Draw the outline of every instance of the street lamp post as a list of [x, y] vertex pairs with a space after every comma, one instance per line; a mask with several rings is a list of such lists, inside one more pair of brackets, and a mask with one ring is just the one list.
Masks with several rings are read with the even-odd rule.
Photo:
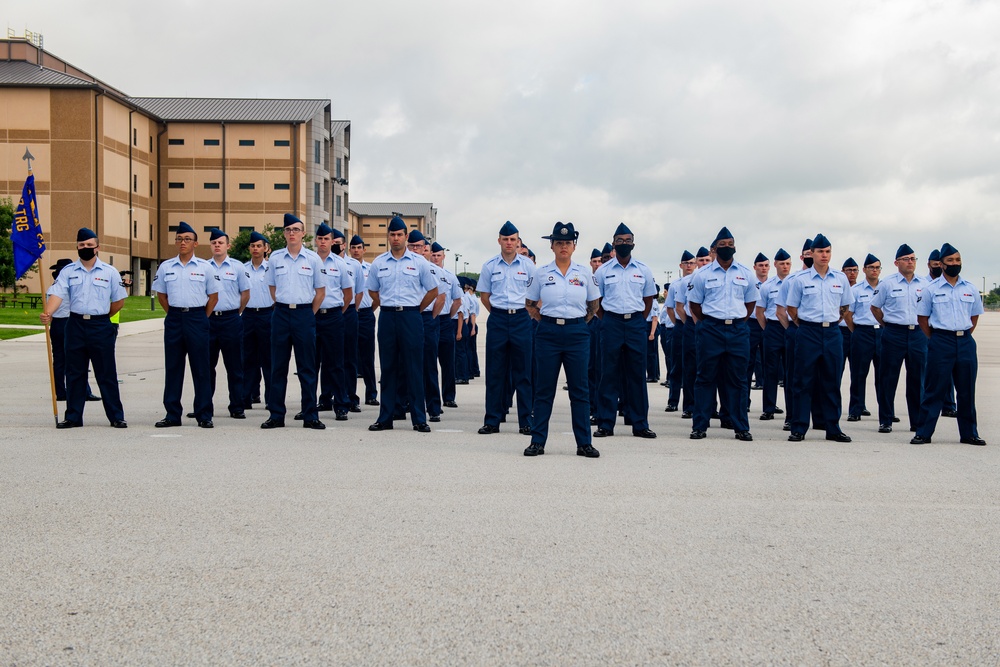
[[457, 252], [455, 254], [455, 273], [458, 274], [458, 270], [459, 260], [462, 256], [463, 255]]

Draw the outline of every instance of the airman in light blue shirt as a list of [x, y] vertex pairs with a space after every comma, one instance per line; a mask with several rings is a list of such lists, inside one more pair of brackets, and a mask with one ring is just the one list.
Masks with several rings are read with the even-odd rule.
[[331, 252], [325, 259], [321, 259], [321, 271], [326, 289], [325, 297], [320, 307], [324, 309], [335, 308], [342, 308], [345, 304], [345, 291], [352, 302], [355, 281], [347, 264], [344, 259]]
[[52, 317], [68, 316], [69, 312], [84, 315], [105, 315], [109, 313], [111, 303], [125, 299], [127, 295], [118, 270], [97, 258], [94, 265], [89, 271], [77, 260], [62, 269], [57, 280], [49, 291], [50, 295], [59, 297], [68, 310], [67, 315], [60, 315], [58, 309]]
[[267, 280], [267, 275], [270, 271], [268, 259], [263, 259], [260, 266], [254, 267], [253, 260], [249, 260], [243, 265], [248, 276], [248, 281], [250, 288], [250, 298], [247, 304], [248, 308], [267, 308], [273, 306], [273, 301]]
[[509, 263], [504, 259], [502, 254], [498, 254], [483, 265], [477, 287], [477, 291], [488, 296], [491, 308], [506, 310], [523, 309], [529, 280], [534, 275], [536, 270], [535, 266], [527, 256], [517, 254]]
[[438, 282], [429, 262], [407, 249], [400, 258], [396, 259], [391, 252], [385, 252], [374, 259], [370, 267], [367, 289], [378, 293], [380, 307], [418, 307], [429, 292], [438, 290]]
[[224, 311], [237, 310], [242, 307], [242, 293], [250, 290], [250, 282], [244, 264], [227, 255], [220, 265], [213, 258], [212, 262], [218, 287], [219, 298], [215, 308], [216, 311]]
[[702, 270], [692, 274], [691, 285], [686, 301], [700, 304], [703, 315], [724, 320], [747, 318], [747, 304], [756, 304], [758, 293], [754, 271], [739, 263], [733, 262], [728, 269], [723, 269], [717, 259]]
[[325, 287], [321, 270], [322, 265], [317, 254], [303, 246], [294, 258], [285, 247], [272, 253], [269, 261], [270, 269], [266, 274], [266, 279], [276, 303], [301, 305], [312, 304], [317, 289]]
[[177, 257], [169, 259], [159, 265], [151, 290], [159, 294], [164, 294], [170, 307], [183, 308], [194, 308], [206, 306], [210, 295], [218, 293], [220, 281], [215, 280], [215, 272], [211, 262], [193, 256], [185, 263]]
[[540, 315], [556, 318], [569, 319], [586, 317], [588, 303], [601, 297], [590, 268], [577, 262], [572, 262], [564, 276], [554, 261], [539, 268], [528, 285], [525, 296], [530, 301], [541, 301]]
[[604, 264], [593, 275], [601, 295], [601, 307], [605, 311], [623, 315], [643, 312], [646, 308], [645, 297], [656, 297], [656, 288], [652, 270], [641, 261], [631, 258], [625, 267], [616, 258]]

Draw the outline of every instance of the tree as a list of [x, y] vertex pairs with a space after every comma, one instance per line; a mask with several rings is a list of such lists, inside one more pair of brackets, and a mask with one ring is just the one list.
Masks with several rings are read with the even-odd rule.
[[[250, 242], [250, 231], [245, 230], [240, 232], [232, 241], [229, 253], [230, 256], [240, 261], [245, 262], [250, 260], [249, 244]], [[285, 247], [286, 243], [283, 232], [283, 228], [276, 228], [270, 224], [266, 224], [261, 233], [269, 239], [269, 244], [272, 252]], [[312, 244], [313, 236], [306, 234], [303, 240], [303, 244], [312, 250]]]
[[993, 308], [1000, 307], [1000, 287], [993, 289], [984, 296], [983, 301], [985, 307]]

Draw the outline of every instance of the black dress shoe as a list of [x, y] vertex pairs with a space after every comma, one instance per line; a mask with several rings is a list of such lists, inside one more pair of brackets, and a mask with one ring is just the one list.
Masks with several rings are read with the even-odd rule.
[[483, 425], [478, 431], [479, 434], [492, 434], [499, 433], [500, 431], [499, 427], [490, 425]]
[[959, 441], [963, 444], [967, 444], [977, 446], [984, 446], [988, 443], [985, 440], [977, 436], [972, 436], [974, 437], [963, 438]]
[[540, 455], [544, 455], [544, 445], [538, 443], [532, 442], [524, 451], [524, 456], [528, 456], [531, 457]]
[[210, 420], [198, 420], [198, 427], [208, 429], [214, 428], [214, 423]]
[[635, 437], [650, 439], [654, 439], [657, 437], [655, 432], [654, 432], [648, 428], [644, 429], [633, 430], [632, 435]]
[[318, 430], [323, 430], [327, 427], [325, 425], [322, 421], [318, 420], [303, 420], [303, 428]]
[[111, 427], [118, 429], [127, 429], [127, 422], [124, 420], [118, 420], [111, 422]]
[[713, 419], [721, 419], [720, 413], [717, 411], [713, 411], [713, 412], [710, 418]]
[[749, 431], [739, 431], [735, 433], [735, 439], [746, 442], [754, 441], [752, 435]]
[[763, 385], [756, 384], [751, 387], [752, 390], [763, 390]]
[[59, 402], [65, 402], [67, 399], [65, 395], [57, 395], [55, 399]]
[[942, 410], [941, 416], [944, 417], [955, 418], [959, 417], [958, 416], [957, 410], [951, 409]]
[[825, 439], [829, 441], [844, 443], [848, 443], [852, 441], [851, 437], [841, 431], [840, 433], [831, 434], [827, 434]]
[[690, 439], [703, 439], [707, 437], [706, 431], [698, 430], [693, 430], [690, 434]]
[[911, 426], [910, 428], [910, 432], [917, 432], [917, 427]]
[[759, 420], [764, 421], [773, 420], [774, 418], [774, 413], [765, 412], [760, 415]]
[[430, 433], [431, 429], [427, 423], [421, 423], [413, 425], [413, 430], [422, 433]]
[[365, 405], [372, 406], [379, 406], [380, 402], [376, 399], [368, 399], [365, 401]]
[[335, 415], [335, 421], [348, 421], [348, 413], [345, 411], [337, 411]]
[[916, 445], [920, 445], [927, 444], [931, 443], [931, 438], [925, 438], [918, 435], [910, 439], [910, 444]]
[[805, 437], [803, 433], [793, 432], [788, 436], [788, 441], [793, 442], [802, 442]]
[[861, 411], [861, 416], [871, 416], [871, 412], [866, 409], [865, 409]]
[[294, 415], [293, 419], [297, 421], [303, 421], [304, 419], [304, 413], [300, 412], [299, 412]]
[[468, 385], [470, 381], [466, 380], [456, 380], [455, 384], [458, 385]]
[[593, 436], [602, 438], [605, 437], [609, 437], [614, 435], [613, 430], [607, 429], [600, 427], [593, 432]]
[[427, 418], [429, 422], [437, 423], [441, 421], [441, 417], [438, 415], [431, 415]]
[[333, 410], [333, 405], [329, 402], [319, 402], [316, 407], [317, 411], [329, 411]]
[[734, 430], [734, 424], [730, 419], [725, 419], [720, 421], [720, 427], [725, 429]]
[[790, 423], [786, 421], [786, 422], [783, 423], [782, 430], [786, 432], [790, 432], [791, 428]]
[[368, 431], [376, 431], [393, 430], [393, 424], [390, 420], [390, 422], [376, 422], [368, 426]]
[[900, 422], [900, 418], [896, 417], [892, 417], [892, 423], [898, 423]]
[[64, 429], [82, 427], [82, 423], [79, 423], [68, 420], [64, 420], [58, 422], [56, 426], [57, 429]]
[[774, 413], [775, 414], [784, 414], [784, 410], [780, 408], [775, 408]]
[[891, 433], [892, 431], [892, 426], [887, 424], [880, 424], [878, 428], [878, 433]]
[[362, 411], [359, 404], [352, 404], [349, 409], [349, 412], [354, 413], [361, 413]]
[[457, 402], [453, 401], [445, 401], [443, 404], [444, 407], [453, 408], [458, 408]]
[[190, 419], [196, 419], [197, 417], [197, 413], [193, 412], [188, 412], [190, 413], [186, 413], [186, 417]]
[[285, 427], [285, 422], [281, 421], [271, 418], [270, 418], [261, 424], [260, 429], [270, 429], [281, 428]]
[[577, 451], [577, 456], [583, 456], [589, 458], [597, 458], [600, 456], [599, 451], [590, 445], [586, 445], [582, 446], [578, 446]]
[[692, 412], [688, 410], [686, 410], [682, 412], [681, 417], [684, 419], [691, 419], [693, 416]]
[[857, 422], [861, 419], [860, 415], [849, 415], [847, 419], [848, 422]]
[[518, 429], [519, 434], [527, 436], [531, 436], [532, 432], [532, 428], [525, 426], [527, 427], [522, 427]]
[[174, 420], [169, 418], [165, 418], [153, 424], [157, 428], [178, 427], [183, 424], [178, 420]]
[[507, 417], [506, 413], [502, 415], [501, 414], [500, 420], [499, 418], [500, 423], [506, 423], [507, 419]]
[[672, 412], [677, 412], [679, 408], [675, 405], [671, 404], [667, 404], [664, 411], [669, 413]]
[[86, 401], [90, 402], [99, 401], [102, 399], [98, 396], [91, 393], [86, 397]]
[[230, 411], [230, 414], [231, 418], [236, 419], [246, 419], [246, 416], [244, 411]]

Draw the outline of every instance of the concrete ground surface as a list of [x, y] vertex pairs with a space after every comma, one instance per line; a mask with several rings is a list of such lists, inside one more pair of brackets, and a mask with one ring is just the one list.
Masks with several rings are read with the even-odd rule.
[[[760, 392], [753, 392], [752, 443], [739, 443], [714, 423], [707, 440], [689, 441], [690, 422], [664, 412], [666, 389], [649, 384], [654, 440], [634, 439], [620, 422], [614, 438], [595, 440], [601, 459], [575, 457], [566, 393], [559, 393], [546, 455], [532, 460], [520, 455], [529, 440], [506, 423], [500, 435], [481, 436], [485, 379], [458, 388], [459, 409], [448, 409], [432, 434], [418, 434], [401, 421], [392, 432], [369, 433], [377, 407], [340, 423], [324, 412], [327, 431], [258, 429], [267, 413], [255, 408], [244, 422], [226, 417], [224, 373], [217, 394], [216, 429], [152, 427], [162, 416], [162, 321], [123, 324], [117, 355], [129, 430], [111, 430], [99, 403], [87, 404], [84, 428], [57, 432], [51, 414], [43, 335], [0, 342], [0, 367], [6, 386], [0, 445], [0, 665], [227, 664], [585, 665], [734, 664], [997, 664], [1000, 660], [1000, 417], [1000, 315], [986, 314], [979, 327], [979, 425], [988, 447], [960, 445], [954, 420], [942, 419], [932, 445], [910, 446], [906, 418], [892, 435], [878, 435], [875, 417], [842, 425], [855, 442], [835, 445], [810, 432], [805, 443], [788, 443], [780, 421], [759, 422]], [[288, 397], [292, 415], [300, 395], [293, 377]], [[895, 405], [906, 415], [902, 389]]]

